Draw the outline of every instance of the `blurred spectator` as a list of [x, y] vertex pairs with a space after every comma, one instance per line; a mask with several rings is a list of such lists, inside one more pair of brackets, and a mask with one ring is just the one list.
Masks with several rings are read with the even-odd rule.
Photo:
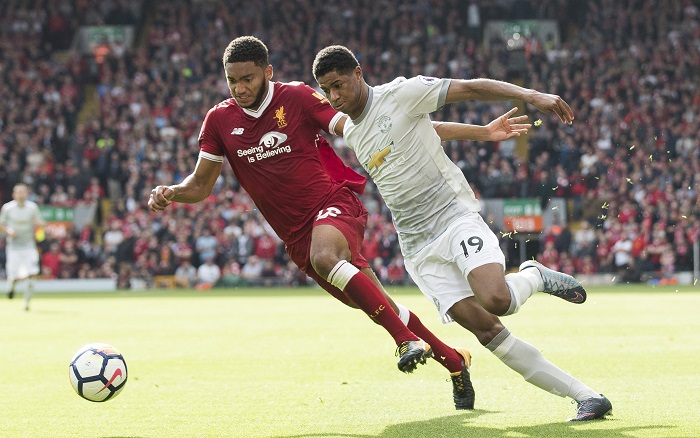
[[158, 275], [173, 275], [178, 263], [182, 263], [185, 261], [191, 261], [191, 259], [186, 257], [181, 259], [176, 258], [172, 249], [168, 242], [166, 242], [159, 248], [158, 252], [151, 252], [153, 259], [156, 263], [156, 265], [153, 272]]
[[105, 232], [102, 238], [104, 247], [104, 251], [109, 255], [114, 255], [116, 252], [119, 245], [124, 239], [124, 234], [121, 228], [121, 224], [119, 220], [112, 220], [109, 224], [109, 228]]
[[548, 240], [545, 244], [545, 248], [539, 256], [538, 261], [548, 267], [555, 270], [560, 270], [559, 263], [559, 251], [556, 249], [554, 240]]
[[125, 227], [123, 233], [123, 237], [122, 241], [118, 244], [115, 252], [115, 256], [118, 263], [123, 263], [132, 264], [135, 259], [135, 254], [134, 249], [137, 239], [130, 227]]
[[225, 265], [222, 271], [222, 275], [219, 281], [216, 286], [224, 288], [235, 287], [240, 287], [248, 285], [248, 283], [241, 275], [241, 269], [237, 262], [234, 261]]
[[176, 266], [180, 264], [186, 260], [191, 262], [193, 258], [194, 253], [192, 245], [190, 244], [188, 235], [183, 232], [177, 234], [175, 242], [171, 244], [170, 248], [174, 257]]
[[174, 279], [176, 287], [185, 288], [190, 288], [194, 287], [197, 281], [198, 277], [198, 270], [191, 264], [189, 260], [184, 260], [176, 269], [174, 275]]
[[282, 269], [278, 268], [272, 260], [262, 260], [263, 267], [260, 276], [263, 285], [268, 286], [272, 286], [278, 283], [281, 270]]
[[662, 251], [660, 258], [660, 273], [661, 277], [667, 278], [671, 278], [675, 272], [676, 255], [672, 247], [668, 246]]
[[196, 281], [196, 287], [199, 289], [208, 289], [214, 287], [221, 277], [221, 268], [213, 262], [213, 257], [210, 257], [205, 259], [204, 263], [197, 268]]
[[47, 279], [55, 279], [59, 275], [61, 264], [60, 256], [61, 254], [59, 241], [54, 241], [50, 243], [48, 251], [44, 252], [41, 257], [41, 266], [42, 278]]
[[559, 262], [559, 268], [560, 272], [562, 272], [572, 276], [576, 274], [576, 266], [574, 261], [570, 254], [566, 252], [560, 253]]
[[239, 264], [243, 265], [247, 264], [248, 259], [254, 254], [254, 249], [255, 241], [252, 235], [243, 233], [237, 240], [238, 247], [237, 248], [237, 260]]
[[290, 259], [286, 265], [282, 267], [282, 271], [280, 274], [280, 278], [283, 283], [281, 284], [291, 287], [304, 286], [308, 286], [314, 284], [314, 283], [305, 273], [298, 269], [294, 263]]
[[386, 270], [386, 279], [388, 283], [396, 285], [401, 285], [405, 284], [407, 274], [403, 265], [403, 257], [398, 256], [391, 260]]
[[266, 232], [262, 232], [264, 233], [255, 241], [255, 247], [254, 252], [255, 256], [265, 261], [269, 261], [273, 260], [277, 252], [277, 248], [280, 242], [278, 239], [276, 239]]
[[631, 258], [629, 262], [629, 267], [622, 274], [618, 282], [627, 283], [636, 283], [650, 281], [655, 275], [655, 271], [653, 266], [649, 261], [646, 251], [643, 251], [639, 257]]
[[77, 277], [78, 265], [81, 258], [78, 250], [73, 239], [66, 239], [64, 242], [59, 254], [60, 270], [60, 274], [61, 278], [73, 278]]
[[397, 236], [394, 230], [392, 222], [388, 222], [382, 227], [378, 242], [379, 255], [385, 265], [386, 267], [399, 251], [398, 246]]
[[587, 256], [595, 256], [595, 233], [589, 222], [583, 220], [579, 229], [574, 234], [573, 250], [572, 251], [573, 257], [580, 258]]
[[247, 261], [241, 270], [241, 276], [247, 281], [252, 284], [257, 284], [262, 276], [264, 266], [257, 256], [253, 255], [249, 257]]
[[614, 255], [614, 261], [617, 272], [622, 273], [629, 268], [630, 262], [633, 243], [629, 233], [625, 233], [621, 238], [614, 243], [611, 250]]
[[667, 253], [670, 249], [670, 245], [666, 238], [666, 234], [662, 231], [658, 230], [653, 234], [652, 242], [647, 246], [647, 252], [649, 255], [649, 259], [652, 264], [656, 270], [660, 270], [662, 262], [661, 261], [662, 254]]
[[388, 281], [388, 269], [385, 265], [381, 257], [375, 257], [372, 263], [372, 268], [375, 274], [379, 280], [383, 283]]
[[212, 235], [211, 230], [207, 227], [203, 228], [200, 236], [196, 238], [195, 245], [195, 249], [198, 255], [198, 259], [202, 261], [206, 260], [211, 258], [212, 260], [216, 257], [218, 244], [216, 237]]
[[580, 265], [577, 269], [577, 272], [583, 274], [594, 274], [598, 272], [598, 268], [594, 262], [592, 255], [584, 255], [581, 260]]

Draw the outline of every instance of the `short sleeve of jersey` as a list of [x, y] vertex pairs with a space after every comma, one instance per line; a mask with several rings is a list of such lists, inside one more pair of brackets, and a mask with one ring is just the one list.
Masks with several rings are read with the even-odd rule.
[[343, 115], [332, 108], [329, 102], [323, 94], [304, 84], [299, 83], [298, 99], [309, 117], [317, 124], [318, 128], [335, 135], [334, 129], [337, 122]]
[[32, 221], [34, 225], [36, 223], [42, 220], [39, 205], [33, 202], [32, 207]]
[[200, 157], [205, 158], [211, 161], [219, 162], [223, 162], [224, 158], [224, 151], [222, 142], [220, 140], [216, 127], [216, 111], [217, 107], [213, 107], [208, 112], [203, 122], [199, 135]]
[[3, 205], [1, 209], [0, 207], [0, 224], [5, 225], [7, 225], [7, 204], [5, 205]]
[[450, 83], [450, 79], [445, 79], [423, 76], [417, 76], [412, 78], [403, 80], [393, 89], [392, 93], [400, 106], [401, 106], [407, 115], [414, 117], [433, 112], [442, 107], [445, 103], [447, 93]]

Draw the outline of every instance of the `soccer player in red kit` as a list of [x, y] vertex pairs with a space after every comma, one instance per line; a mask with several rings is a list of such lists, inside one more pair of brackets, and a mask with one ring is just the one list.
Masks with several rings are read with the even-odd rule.
[[335, 111], [324, 96], [302, 83], [271, 82], [273, 70], [269, 64], [267, 47], [258, 39], [250, 36], [233, 39], [224, 52], [223, 65], [232, 97], [211, 108], [205, 117], [199, 138], [200, 154], [194, 171], [179, 184], [155, 187], [150, 195], [149, 208], [153, 211], [162, 210], [173, 202], [196, 203], [209, 196], [226, 157], [232, 167], [238, 181], [251, 197], [265, 218], [285, 244], [288, 254], [298, 267], [336, 298], [347, 305], [360, 308], [375, 322], [384, 327], [395, 340], [400, 358], [397, 366], [404, 372], [410, 372], [432, 356], [449, 370], [452, 376], [455, 406], [459, 409], [473, 409], [474, 393], [469, 377], [470, 354], [464, 349], [456, 350], [444, 344], [426, 328], [412, 312], [392, 300], [379, 283], [360, 251], [368, 212], [353, 191], [361, 193], [366, 179], [344, 165], [319, 133], [321, 129], [333, 134], [341, 134], [345, 116]]

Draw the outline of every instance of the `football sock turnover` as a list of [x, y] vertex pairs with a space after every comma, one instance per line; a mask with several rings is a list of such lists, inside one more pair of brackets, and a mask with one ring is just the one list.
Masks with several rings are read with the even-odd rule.
[[397, 345], [405, 341], [417, 340], [418, 336], [412, 333], [393, 310], [385, 297], [375, 284], [355, 266], [344, 260], [339, 262], [331, 271], [327, 281], [344, 292], [374, 321], [384, 327], [394, 339]]

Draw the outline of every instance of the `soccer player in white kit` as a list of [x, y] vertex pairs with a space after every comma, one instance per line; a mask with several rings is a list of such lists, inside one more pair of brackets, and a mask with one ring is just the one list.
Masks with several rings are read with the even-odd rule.
[[37, 204], [27, 199], [29, 194], [28, 186], [20, 183], [14, 186], [12, 194], [13, 200], [3, 205], [0, 211], [0, 231], [7, 234], [6, 259], [6, 269], [9, 288], [8, 297], [13, 299], [16, 281], [29, 280], [24, 295], [25, 310], [29, 310], [29, 302], [32, 296], [34, 286], [32, 278], [39, 274], [39, 256], [36, 244], [35, 235], [36, 227], [44, 226], [39, 208]]
[[573, 123], [573, 112], [559, 96], [542, 93], [503, 82], [486, 79], [465, 80], [436, 78], [420, 76], [409, 79], [400, 77], [387, 84], [371, 87], [364, 81], [362, 69], [352, 52], [343, 46], [329, 46], [317, 53], [313, 66], [313, 74], [332, 106], [350, 117], [343, 121], [342, 131], [347, 145], [354, 150], [359, 161], [374, 181], [392, 215], [407, 270], [426, 297], [434, 303], [444, 323], [455, 321], [476, 335], [480, 342], [509, 367], [522, 375], [529, 383], [559, 396], [569, 396], [578, 403], [576, 422], [605, 417], [613, 409], [609, 400], [545, 359], [537, 348], [517, 338], [502, 325], [498, 316], [514, 314], [535, 291], [545, 292], [575, 303], [585, 302], [586, 291], [573, 277], [552, 270], [532, 260], [521, 264], [519, 272], [504, 275], [505, 259], [496, 236], [479, 215], [480, 205], [459, 168], [444, 153], [440, 140], [449, 138], [445, 131], [455, 131], [455, 138], [464, 138], [464, 129], [471, 129], [472, 139], [479, 140], [483, 127], [460, 127], [454, 123], [434, 127], [428, 115], [448, 103], [465, 100], [498, 100], [521, 99], [546, 112], [555, 112], [564, 123]]

